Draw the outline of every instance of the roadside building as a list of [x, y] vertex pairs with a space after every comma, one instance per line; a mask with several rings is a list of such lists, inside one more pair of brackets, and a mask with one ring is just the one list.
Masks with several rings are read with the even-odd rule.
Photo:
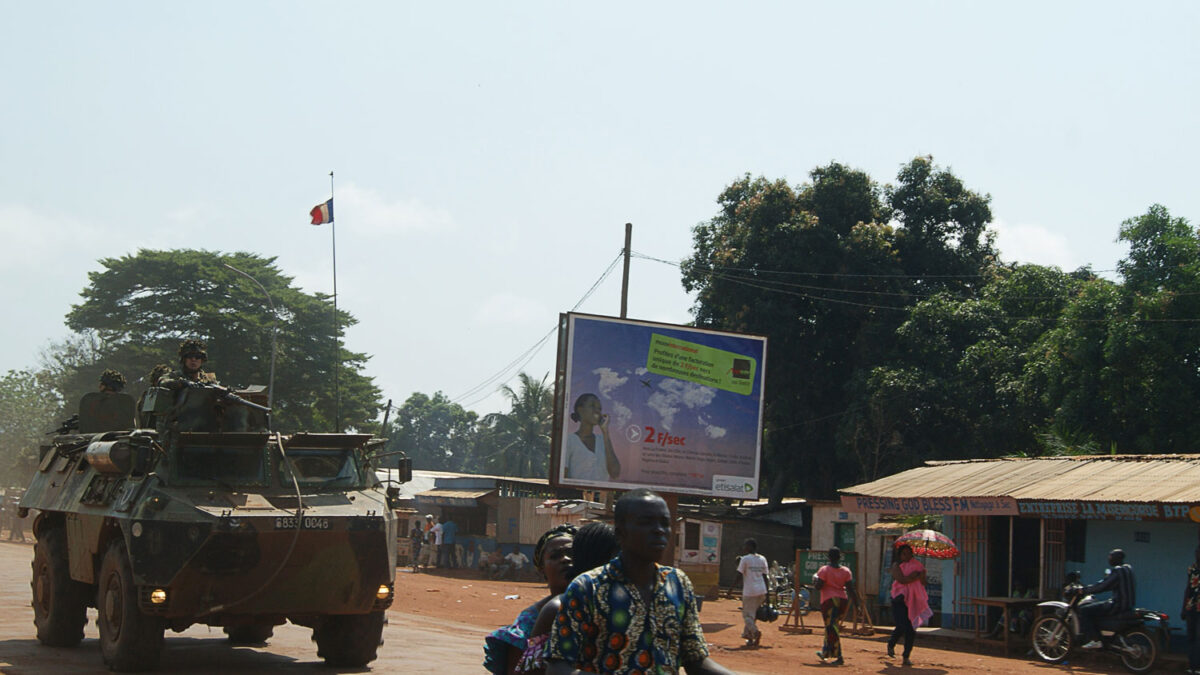
[[766, 499], [733, 503], [718, 502], [699, 504], [680, 503], [679, 507], [674, 564], [685, 571], [700, 594], [714, 599], [720, 588], [740, 588], [736, 570], [745, 539], [754, 538], [758, 545], [758, 552], [771, 561], [786, 567], [792, 564], [796, 549], [807, 546], [809, 541], [807, 525], [809, 505], [805, 499], [787, 499], [773, 507]]
[[[534, 544], [544, 531], [563, 521], [557, 510], [537, 508], [548, 500], [579, 500], [583, 494], [577, 489], [551, 487], [546, 479], [469, 474], [456, 472], [413, 471], [412, 480], [400, 486], [400, 504], [410, 523], [400, 528], [398, 546], [403, 547], [413, 515], [431, 514], [439, 518], [454, 521], [457, 527], [455, 542], [455, 559], [464, 567], [477, 567], [481, 559], [498, 547], [509, 553], [515, 545], [532, 560]], [[377, 471], [381, 481], [387, 478], [387, 471]]]
[[1085, 583], [1104, 577], [1109, 549], [1123, 548], [1137, 575], [1137, 605], [1167, 612], [1175, 629], [1182, 626], [1176, 613], [1187, 566], [1193, 561], [1200, 519], [1200, 455], [1107, 455], [1070, 457], [1020, 458], [932, 462], [882, 479], [841, 489], [841, 506], [847, 512], [879, 514], [922, 514], [943, 516], [944, 530], [962, 551], [955, 561], [930, 561], [941, 569], [943, 625], [974, 630], [978, 621], [996, 621], [972, 598], [1011, 595], [1018, 580], [1044, 599], [1058, 599], [1067, 571], [1079, 571]]

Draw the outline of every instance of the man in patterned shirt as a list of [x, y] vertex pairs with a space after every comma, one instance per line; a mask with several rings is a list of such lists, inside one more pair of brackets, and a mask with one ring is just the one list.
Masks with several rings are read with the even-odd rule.
[[689, 675], [732, 675], [729, 671], [710, 659], [699, 621], [692, 586], [684, 572], [657, 564], [666, 549], [671, 531], [670, 512], [664, 500], [650, 490], [638, 489], [621, 496], [614, 509], [614, 526], [620, 545], [620, 554], [607, 564], [578, 576], [563, 595], [562, 608], [552, 628], [547, 661], [547, 675], [570, 675], [583, 672], [614, 674], [676, 674], [682, 666]]

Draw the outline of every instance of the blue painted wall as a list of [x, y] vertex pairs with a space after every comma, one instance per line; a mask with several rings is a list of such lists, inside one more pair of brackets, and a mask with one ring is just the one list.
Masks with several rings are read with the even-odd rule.
[[[1172, 627], [1182, 630], [1184, 625], [1179, 616], [1187, 568], [1194, 560], [1198, 531], [1195, 523], [1134, 522], [1116, 521], [1089, 521], [1086, 528], [1085, 561], [1068, 561], [1067, 571], [1078, 570], [1084, 583], [1094, 583], [1102, 579], [1108, 566], [1107, 557], [1110, 549], [1121, 548], [1126, 552], [1126, 561], [1133, 567], [1137, 583], [1137, 606], [1168, 613]], [[1148, 535], [1149, 541], [1137, 541], [1136, 532]]]
[[[1141, 522], [1133, 521], [1094, 521], [1087, 522], [1084, 561], [1067, 561], [1065, 571], [1080, 571], [1082, 582], [1090, 584], [1102, 580], [1106, 569], [1108, 552], [1116, 547], [1125, 550], [1128, 562], [1134, 569], [1137, 581], [1137, 606], [1168, 613], [1174, 637], [1172, 651], [1182, 649], [1181, 638], [1184, 625], [1179, 615], [1187, 567], [1192, 563], [1200, 532], [1194, 523]], [[943, 625], [953, 625], [951, 617], [955, 610], [953, 603], [956, 588], [954, 563], [946, 563], [943, 568], [943, 583], [942, 610], [945, 617]], [[956, 540], [958, 518], [948, 516], [944, 522], [946, 534]]]

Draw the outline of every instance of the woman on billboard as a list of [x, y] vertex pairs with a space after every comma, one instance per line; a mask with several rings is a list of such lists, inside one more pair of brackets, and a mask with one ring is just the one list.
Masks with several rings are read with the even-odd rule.
[[[581, 479], [597, 481], [614, 481], [620, 473], [620, 463], [615, 453], [609, 432], [609, 415], [603, 414], [600, 400], [594, 393], [585, 393], [577, 398], [570, 416], [571, 420], [579, 423], [579, 430], [566, 436], [563, 466], [564, 477], [568, 479]], [[600, 451], [594, 429], [598, 425], [603, 441], [603, 457], [599, 456]]]

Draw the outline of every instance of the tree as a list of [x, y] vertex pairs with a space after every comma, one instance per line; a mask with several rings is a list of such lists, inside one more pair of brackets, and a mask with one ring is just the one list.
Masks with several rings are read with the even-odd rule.
[[[780, 499], [788, 489], [822, 497], [859, 476], [863, 466], [851, 444], [864, 450], [869, 436], [878, 447], [891, 442], [883, 401], [864, 398], [871, 369], [887, 360], [895, 349], [894, 333], [918, 295], [945, 289], [971, 294], [975, 278], [994, 261], [986, 226], [991, 217], [986, 198], [966, 189], [951, 173], [934, 166], [930, 158], [917, 158], [900, 170], [898, 187], [883, 189], [866, 174], [835, 163], [812, 170], [809, 183], [793, 188], [784, 182], [746, 176], [730, 185], [720, 196], [717, 216], [693, 229], [694, 253], [683, 265], [683, 286], [698, 295], [692, 312], [697, 326], [764, 334], [770, 338], [771, 364], [767, 372], [764, 451], [772, 499]], [[842, 418], [875, 405], [874, 431], [847, 432]], [[960, 282], [928, 282], [949, 265]]]
[[9, 370], [0, 381], [0, 467], [8, 487], [27, 485], [37, 463], [39, 445], [57, 425], [60, 403], [46, 373], [23, 370], [17, 371]]
[[[993, 268], [976, 297], [960, 298], [944, 290], [912, 306], [907, 320], [896, 330], [897, 350], [893, 358], [872, 370], [863, 394], [868, 402], [885, 401], [891, 454], [866, 455], [877, 464], [863, 466], [864, 471], [886, 473], [903, 469], [926, 460], [1030, 454], [1038, 447], [1038, 431], [1049, 423], [1051, 413], [1028, 388], [1027, 371], [1040, 339], [1062, 314], [1081, 283], [1077, 279], [1052, 268], [1030, 265]], [[847, 417], [844, 432], [854, 440], [878, 427], [877, 415], [865, 416], [857, 412]]]
[[423, 470], [466, 471], [473, 453], [478, 418], [475, 412], [465, 410], [461, 405], [452, 402], [441, 392], [437, 392], [431, 397], [421, 393], [413, 393], [397, 410], [388, 433], [389, 442], [387, 450], [391, 452], [402, 451], [412, 462], [413, 468]]
[[[94, 389], [97, 376], [104, 368], [120, 368], [133, 386], [156, 363], [165, 362], [177, 367], [176, 349], [183, 338], [195, 337], [208, 342], [208, 365], [226, 385], [268, 384], [272, 331], [276, 321], [262, 292], [251, 282], [225, 266], [230, 265], [254, 277], [268, 291], [278, 311], [278, 345], [274, 397], [274, 425], [281, 430], [333, 431], [338, 415], [334, 389], [334, 361], [337, 354], [342, 428], [365, 429], [378, 415], [381, 394], [370, 378], [360, 374], [369, 356], [346, 349], [334, 340], [334, 315], [329, 295], [304, 293], [268, 259], [249, 253], [228, 254], [194, 250], [141, 250], [135, 255], [100, 260], [103, 269], [89, 274], [89, 284], [81, 293], [83, 300], [67, 314], [67, 325], [80, 335], [52, 353], [48, 360], [56, 363], [64, 398], [69, 402]], [[337, 311], [338, 329], [357, 323], [349, 313]]]
[[522, 371], [519, 375], [520, 386], [517, 391], [505, 384], [500, 390], [509, 400], [511, 408], [509, 413], [493, 413], [483, 417], [481, 433], [486, 439], [487, 455], [484, 459], [489, 466], [502, 475], [529, 477], [548, 477], [547, 465], [551, 447], [553, 390], [547, 384], [548, 374], [538, 381]]
[[1053, 407], [1057, 428], [1083, 431], [1085, 443], [1124, 452], [1192, 452], [1200, 429], [1193, 412], [1200, 403], [1200, 271], [1200, 237], [1184, 218], [1173, 218], [1164, 206], [1154, 204], [1141, 216], [1122, 222], [1119, 237], [1130, 244], [1130, 253], [1117, 264], [1125, 283], [1093, 282], [1069, 307], [1062, 324], [1046, 334], [1034, 373], [1039, 377], [1045, 402]]

